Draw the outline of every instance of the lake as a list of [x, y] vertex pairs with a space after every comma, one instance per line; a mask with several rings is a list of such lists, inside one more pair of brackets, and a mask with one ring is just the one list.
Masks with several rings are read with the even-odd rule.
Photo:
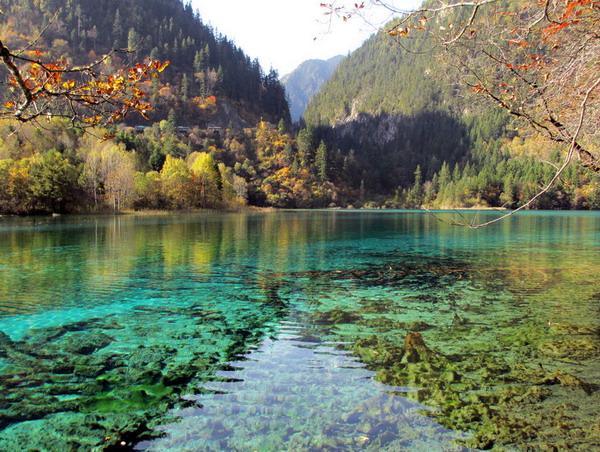
[[[487, 228], [476, 230], [444, 224], [457, 214], [410, 211], [283, 211], [279, 212], [137, 216], [0, 218], [0, 451], [42, 450], [259, 451], [462, 451], [493, 448], [505, 450], [600, 450], [600, 213], [532, 212], [520, 214]], [[490, 219], [498, 213], [462, 213], [468, 218]]]

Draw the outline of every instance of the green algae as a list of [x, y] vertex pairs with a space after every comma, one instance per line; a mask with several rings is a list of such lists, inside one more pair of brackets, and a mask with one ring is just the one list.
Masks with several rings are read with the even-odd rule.
[[[463, 442], [465, 446], [479, 449], [510, 450], [564, 450], [578, 448], [589, 450], [599, 447], [598, 430], [589, 420], [599, 417], [599, 388], [595, 381], [598, 374], [598, 326], [587, 323], [574, 324], [561, 322], [540, 321], [534, 304], [528, 304], [525, 313], [515, 317], [510, 306], [514, 296], [481, 296], [477, 305], [475, 301], [466, 302], [455, 296], [448, 300], [425, 296], [401, 298], [410, 311], [397, 305], [392, 298], [385, 298], [385, 293], [372, 302], [359, 291], [354, 298], [361, 297], [355, 310], [363, 316], [354, 323], [354, 329], [339, 324], [334, 331], [352, 344], [348, 347], [377, 373], [375, 378], [382, 383], [393, 386], [419, 387], [419, 391], [405, 393], [408, 397], [441, 410], [430, 415], [450, 429], [466, 431], [473, 434], [473, 438]], [[407, 353], [404, 334], [408, 331], [423, 331], [427, 342], [437, 346], [424, 353]], [[437, 285], [434, 274], [444, 274], [433, 270], [416, 276], [426, 280], [428, 285]], [[532, 291], [556, 290], [556, 283], [541, 284]], [[351, 273], [356, 278], [370, 278], [373, 273]], [[411, 310], [419, 312], [421, 320], [410, 320]], [[577, 400], [582, 409], [561, 400]], [[339, 273], [332, 272], [331, 278], [339, 278]], [[367, 331], [376, 331], [377, 335], [369, 335]]]
[[136, 385], [97, 394], [92, 397], [81, 409], [82, 412], [117, 413], [125, 413], [138, 410], [146, 410], [162, 403], [166, 403], [166, 398], [175, 391], [172, 387], [165, 386], [161, 384], [146, 384], [144, 385]]
[[318, 325], [320, 324], [331, 325], [346, 324], [350, 324], [355, 322], [360, 319], [360, 316], [350, 311], [339, 309], [334, 309], [329, 311], [320, 311], [316, 312], [309, 318], [310, 322]]
[[[598, 386], [563, 371], [546, 372], [542, 368], [512, 367], [510, 363], [480, 356], [456, 358], [433, 352], [424, 352], [410, 362], [405, 351], [394, 342], [374, 338], [358, 340], [352, 349], [374, 368], [378, 368], [376, 379], [387, 385], [417, 387], [421, 388], [418, 392], [405, 394], [427, 405], [438, 407], [441, 411], [431, 414], [447, 428], [470, 431], [475, 437], [465, 441], [466, 446], [481, 449], [502, 448], [502, 444], [520, 448], [520, 444], [534, 443], [538, 446], [557, 434], [552, 432], [551, 425], [558, 425], [560, 429], [577, 428], [579, 436], [572, 435], [558, 443], [564, 445], [586, 443], [592, 447], [598, 435], [590, 425], [583, 425], [563, 409], [540, 409], [545, 401], [557, 397], [553, 386], [558, 385], [570, 392], [579, 391], [578, 399], [587, 395], [598, 399]], [[569, 411], [574, 411], [575, 406], [571, 405]], [[562, 416], [569, 419], [566, 425]], [[538, 432], [543, 429], [543, 435]]]
[[580, 339], [561, 339], [559, 340], [552, 340], [541, 342], [538, 347], [541, 353], [552, 358], [568, 358], [578, 360], [586, 359], [600, 355], [600, 341], [596, 340]]

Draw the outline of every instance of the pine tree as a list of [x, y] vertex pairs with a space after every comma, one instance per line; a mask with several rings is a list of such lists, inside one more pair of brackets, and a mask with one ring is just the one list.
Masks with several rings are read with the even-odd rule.
[[418, 165], [414, 173], [414, 183], [412, 187], [408, 193], [407, 202], [411, 208], [412, 207], [418, 208], [423, 204], [424, 200], [424, 192], [422, 180], [422, 173], [420, 165]]
[[120, 49], [124, 47], [124, 22], [121, 17], [119, 9], [117, 9], [115, 15], [112, 28], [112, 35], [114, 39], [113, 44], [113, 48]]
[[312, 164], [314, 152], [314, 129], [310, 126], [305, 129], [300, 130], [297, 137], [297, 141], [298, 151], [300, 159], [300, 163], [303, 168], [308, 168]]
[[315, 160], [315, 164], [317, 172], [319, 179], [323, 182], [328, 180], [329, 176], [328, 151], [324, 141], [321, 141], [317, 149]]
[[187, 74], [184, 73], [182, 77], [181, 86], [181, 97], [183, 101], [187, 101], [189, 97], [190, 89], [189, 83], [190, 85], [190, 83], [188, 79]]

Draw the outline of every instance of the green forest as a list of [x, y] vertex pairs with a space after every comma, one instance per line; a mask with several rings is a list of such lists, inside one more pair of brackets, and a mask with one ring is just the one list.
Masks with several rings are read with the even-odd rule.
[[[559, 146], [516, 126], [503, 110], [475, 103], [470, 95], [443, 77], [448, 68], [435, 55], [419, 53], [421, 43], [413, 42], [412, 54], [386, 34], [377, 34], [344, 60], [309, 106], [300, 124], [292, 126], [285, 92], [274, 69], [267, 73], [238, 47], [203, 23], [200, 13], [178, 0], [123, 0], [115, 10], [108, 0], [68, 0], [66, 5], [58, 1], [9, 0], [4, 3], [0, 35], [11, 48], [25, 48], [33, 41], [42, 55], [84, 64], [113, 49], [129, 49], [110, 58], [115, 68], [148, 58], [171, 62], [160, 77], [142, 82], [152, 107], [150, 122], [135, 114], [107, 127], [86, 128], [58, 118], [28, 123], [5, 119], [0, 125], [0, 214], [78, 213], [152, 209], [183, 210], [200, 208], [237, 209], [247, 206], [287, 208], [516, 208], [535, 195], [552, 177], [562, 158]], [[600, 183], [596, 173], [573, 166], [531, 207], [541, 209], [600, 209]]]

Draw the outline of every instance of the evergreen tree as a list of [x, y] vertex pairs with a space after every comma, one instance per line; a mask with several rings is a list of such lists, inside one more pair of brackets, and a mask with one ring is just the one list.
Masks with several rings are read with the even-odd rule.
[[184, 73], [182, 77], [181, 86], [181, 97], [183, 101], [187, 101], [189, 97], [190, 91], [190, 83], [188, 79], [187, 74]]
[[312, 165], [314, 158], [315, 145], [314, 142], [314, 129], [310, 126], [305, 129], [300, 130], [298, 134], [297, 139], [298, 152], [300, 160], [300, 165], [304, 168], [308, 168]]
[[129, 31], [128, 35], [127, 46], [127, 50], [132, 54], [135, 61], [139, 60], [139, 54], [140, 56], [139, 50], [141, 43], [141, 37], [132, 26]]
[[291, 143], [289, 141], [285, 146], [283, 156], [283, 160], [284, 164], [289, 166], [293, 164], [293, 163], [296, 159], [295, 158], [294, 151]]
[[424, 193], [421, 167], [418, 165], [415, 171], [414, 176], [414, 183], [407, 196], [407, 203], [410, 207], [419, 208], [423, 204], [424, 200]]
[[122, 49], [124, 46], [124, 22], [121, 17], [120, 10], [117, 8], [114, 18], [111, 35], [113, 38], [113, 48], [118, 49]]
[[325, 181], [329, 179], [328, 151], [324, 141], [321, 141], [316, 151], [315, 164], [317, 171], [318, 176], [321, 181]]

